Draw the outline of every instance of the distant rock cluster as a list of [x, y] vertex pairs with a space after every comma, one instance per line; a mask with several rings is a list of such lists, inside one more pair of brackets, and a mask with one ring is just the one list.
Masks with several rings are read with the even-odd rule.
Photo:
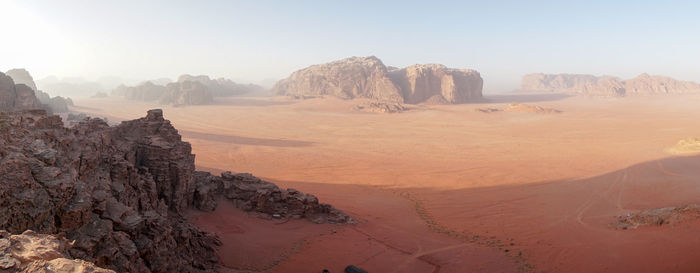
[[177, 82], [168, 83], [164, 85], [155, 84], [149, 81], [136, 86], [127, 86], [121, 85], [112, 91], [112, 96], [120, 96], [130, 100], [153, 102], [157, 102], [161, 104], [184, 105], [203, 105], [212, 103], [214, 97], [222, 97], [246, 94], [247, 93], [263, 90], [260, 86], [250, 84], [246, 85], [238, 84], [230, 80], [221, 78], [213, 80], [206, 76], [201, 76], [181, 75]]
[[700, 93], [700, 84], [692, 82], [678, 80], [662, 76], [653, 76], [646, 74], [642, 74], [632, 79], [624, 80], [610, 76], [605, 76], [597, 77], [592, 75], [574, 74], [544, 74], [539, 73], [526, 75], [522, 79], [520, 89], [524, 91], [564, 92], [596, 96], [607, 96], [620, 97], [634, 95], [667, 94]]
[[[16, 109], [44, 109], [54, 113], [68, 112], [68, 106], [73, 106], [73, 101], [69, 98], [65, 98], [58, 96], [52, 97], [47, 93], [37, 89], [36, 85], [33, 78], [27, 70], [23, 69], [13, 69], [8, 71], [4, 76], [10, 78], [15, 84], [14, 91], [17, 95], [17, 98], [21, 100]], [[39, 104], [37, 105], [33, 102], [27, 101], [30, 100], [26, 95], [31, 92], [38, 100]], [[11, 92], [8, 83], [4, 83], [4, 87], [1, 87], [7, 92]], [[8, 82], [5, 78], [4, 82]]]
[[375, 56], [368, 57], [352, 57], [324, 64], [314, 65], [292, 73], [289, 77], [278, 82], [273, 88], [273, 92], [278, 95], [299, 96], [317, 96], [330, 95], [345, 99], [362, 98], [367, 98], [390, 102], [415, 104], [420, 103], [462, 103], [474, 101], [482, 97], [483, 80], [478, 72], [473, 70], [448, 68], [438, 64], [414, 65], [402, 69], [386, 66]]

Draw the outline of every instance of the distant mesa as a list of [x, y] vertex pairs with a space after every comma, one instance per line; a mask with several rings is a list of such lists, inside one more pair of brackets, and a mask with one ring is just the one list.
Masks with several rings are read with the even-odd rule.
[[36, 85], [28, 71], [24, 69], [13, 69], [4, 74], [0, 72], [0, 111], [7, 111], [33, 109], [44, 109], [50, 112], [55, 113], [68, 112], [68, 106], [73, 106], [73, 101], [69, 98], [64, 98], [59, 96], [55, 97], [50, 97], [50, 95], [40, 90], [36, 90]]
[[692, 137], [681, 140], [673, 146], [666, 149], [667, 153], [675, 155], [689, 155], [700, 154], [700, 137]]
[[345, 99], [366, 98], [390, 102], [415, 104], [420, 103], [453, 104], [471, 102], [481, 98], [482, 94], [483, 81], [479, 73], [475, 70], [447, 68], [443, 65], [437, 64], [412, 65], [402, 69], [386, 66], [375, 56], [368, 57], [352, 57], [324, 64], [313, 65], [295, 72], [287, 78], [276, 83], [272, 90], [275, 94], [292, 96], [313, 97], [329, 95]]
[[259, 86], [251, 84], [246, 85], [242, 84], [238, 84], [230, 80], [222, 78], [213, 80], [206, 76], [201, 76], [181, 75], [177, 82], [168, 83], [164, 85], [156, 84], [149, 81], [143, 83], [136, 86], [129, 86], [121, 85], [112, 91], [112, 96], [120, 96], [129, 100], [133, 100], [151, 102], [157, 102], [161, 104], [186, 105], [203, 105], [212, 103], [214, 97], [223, 97], [239, 95], [264, 90]]
[[700, 84], [687, 81], [682, 81], [663, 76], [653, 76], [645, 73], [631, 79], [625, 80], [616, 77], [608, 76], [597, 76], [581, 74], [547, 74], [537, 73], [523, 76], [520, 88], [523, 91], [552, 92], [561, 92], [596, 96], [619, 97], [634, 95], [669, 94], [700, 93]]

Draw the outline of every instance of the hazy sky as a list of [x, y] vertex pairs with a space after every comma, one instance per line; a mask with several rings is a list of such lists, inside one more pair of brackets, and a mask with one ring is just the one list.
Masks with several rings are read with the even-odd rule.
[[254, 82], [269, 78], [278, 79], [306, 66], [351, 56], [376, 55], [388, 65], [398, 66], [434, 62], [453, 67], [478, 69], [485, 79], [485, 92], [498, 92], [516, 88], [523, 74], [534, 72], [607, 74], [629, 77], [645, 72], [700, 82], [700, 4], [695, 1], [361, 1], [142, 1], [0, 0], [0, 23], [3, 27], [0, 44], [0, 70], [26, 66], [38, 79], [49, 75], [81, 76], [91, 79], [108, 75], [141, 79], [172, 77], [185, 73], [210, 75]]

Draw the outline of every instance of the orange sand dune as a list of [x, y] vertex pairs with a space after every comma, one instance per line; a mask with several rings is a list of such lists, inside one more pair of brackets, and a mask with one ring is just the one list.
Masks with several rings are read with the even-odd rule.
[[[282, 185], [317, 194], [321, 201], [331, 203], [361, 221], [355, 226], [319, 226], [300, 221], [281, 224], [250, 218], [223, 204], [214, 214], [198, 214], [191, 219], [202, 228], [222, 235], [222, 264], [229, 267], [286, 272], [315, 272], [327, 267], [336, 273], [351, 263], [373, 272], [512, 272], [521, 271], [578, 272], [700, 272], [700, 246], [695, 231], [700, 222], [691, 221], [672, 226], [646, 227], [633, 230], [614, 230], [607, 226], [620, 215], [645, 209], [700, 202], [700, 157], [671, 157], [663, 150], [684, 138], [700, 136], [700, 96], [649, 97], [614, 99], [570, 97], [558, 95], [505, 95], [488, 97], [485, 103], [441, 106], [425, 106], [399, 114], [370, 114], [351, 111], [356, 102], [328, 98], [295, 101], [284, 98], [227, 98], [209, 106], [164, 107], [165, 115], [192, 145], [198, 166], [252, 173]], [[157, 105], [108, 99], [77, 100], [74, 110], [109, 117], [111, 121], [136, 118]], [[483, 114], [473, 109], [487, 107], [502, 108], [515, 101], [563, 111], [556, 115], [502, 112]]]

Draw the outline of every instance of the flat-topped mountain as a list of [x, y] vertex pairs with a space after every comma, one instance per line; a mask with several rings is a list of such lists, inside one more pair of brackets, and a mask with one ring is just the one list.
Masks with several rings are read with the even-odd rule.
[[435, 64], [413, 65], [402, 69], [385, 66], [381, 60], [373, 56], [368, 57], [352, 57], [324, 64], [313, 65], [292, 73], [289, 77], [278, 82], [273, 88], [273, 92], [279, 95], [302, 96], [315, 96], [330, 95], [346, 99], [361, 98], [367, 98], [400, 103], [463, 103], [473, 101], [482, 97], [483, 80], [478, 72], [473, 70], [448, 68], [443, 65]]
[[645, 73], [631, 79], [623, 80], [619, 78], [610, 76], [597, 76], [581, 74], [547, 74], [537, 73], [523, 76], [520, 89], [524, 91], [531, 91], [560, 92], [573, 93], [597, 96], [621, 96], [636, 95], [659, 94], [669, 94], [700, 93], [700, 84], [692, 82], [677, 80], [669, 77], [661, 76], [653, 76]]

